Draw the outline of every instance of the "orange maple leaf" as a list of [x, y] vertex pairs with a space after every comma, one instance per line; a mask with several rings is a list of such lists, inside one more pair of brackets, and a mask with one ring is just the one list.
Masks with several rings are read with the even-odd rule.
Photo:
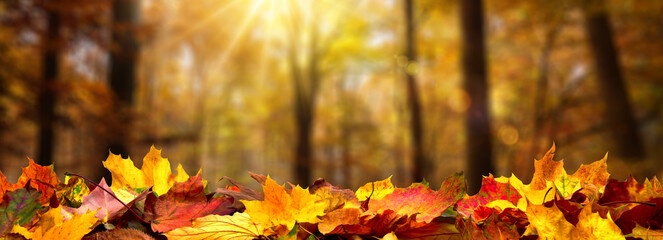
[[325, 202], [317, 200], [315, 195], [309, 193], [309, 191], [298, 186], [295, 186], [290, 193], [287, 193], [283, 186], [279, 185], [268, 176], [263, 187], [264, 197], [264, 201], [251, 201], [241, 200], [246, 208], [245, 212], [251, 216], [251, 220], [256, 222], [268, 228], [273, 227], [285, 226], [288, 230], [292, 229], [297, 222], [302, 223], [317, 223], [321, 220], [317, 217], [324, 215], [324, 211], [328, 205]]

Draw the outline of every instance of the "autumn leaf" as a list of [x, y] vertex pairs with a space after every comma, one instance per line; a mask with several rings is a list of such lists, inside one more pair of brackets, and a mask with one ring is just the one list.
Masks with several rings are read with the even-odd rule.
[[606, 185], [608, 181], [610, 175], [607, 171], [607, 160], [608, 154], [605, 154], [604, 158], [600, 160], [587, 165], [583, 164], [577, 170], [571, 177], [577, 179], [582, 185], [581, 187], [585, 188], [585, 184], [586, 185], [590, 184], [597, 188], [600, 193], [603, 193]]
[[457, 226], [462, 235], [463, 239], [483, 239], [487, 240], [494, 239], [519, 239], [520, 237], [517, 226], [511, 222], [511, 224], [504, 221], [500, 218], [499, 214], [495, 209], [481, 206], [476, 209], [475, 213], [482, 213], [479, 215], [483, 215], [479, 221], [474, 218], [463, 218], [459, 216], [457, 223]]
[[527, 206], [526, 214], [530, 223], [524, 235], [526, 236], [533, 235], [538, 235], [539, 239], [558, 239], [570, 235], [574, 227], [574, 226], [565, 219], [564, 215], [554, 203], [552, 206], [548, 207], [544, 205], [540, 205], [529, 202]]
[[83, 197], [89, 194], [90, 190], [83, 179], [79, 177], [66, 175], [64, 184], [58, 185], [56, 193], [61, 205], [69, 206], [74, 207], [80, 207], [83, 201]]
[[463, 174], [460, 172], [448, 177], [443, 183], [439, 191], [434, 191], [422, 184], [414, 184], [406, 189], [398, 188], [393, 190], [393, 192], [379, 199], [371, 199], [367, 213], [381, 213], [387, 210], [393, 210], [398, 214], [407, 216], [416, 215], [416, 221], [428, 223], [440, 215], [465, 195], [465, 188]]
[[649, 204], [639, 204], [631, 209], [624, 212], [615, 221], [615, 225], [616, 223], [624, 234], [629, 234], [638, 225], [647, 228], [655, 228], [657, 229], [663, 227], [663, 214], [660, 213], [663, 212], [663, 198], [656, 198], [648, 201]]
[[264, 228], [261, 224], [253, 222], [248, 214], [236, 212], [232, 215], [226, 215], [222, 216], [218, 215], [209, 215], [193, 220], [192, 226], [188, 227], [177, 228], [165, 233], [168, 239], [196, 240], [201, 239], [215, 239], [220, 240], [243, 239], [249, 240], [252, 239], [257, 239], [271, 234], [269, 230]]
[[329, 212], [336, 209], [343, 207], [359, 207], [359, 202], [355, 194], [352, 190], [346, 189], [342, 189], [336, 186], [332, 185], [323, 179], [317, 179], [309, 188], [309, 192], [314, 195], [315, 195], [319, 202], [324, 202], [326, 205], [325, 212]]
[[[321, 218], [321, 222], [317, 225], [320, 232], [324, 234], [337, 233], [346, 233], [346, 227], [355, 227], [360, 228], [364, 227], [360, 219], [362, 212], [359, 208], [342, 208], [330, 212], [326, 214]], [[370, 228], [366, 227], [364, 229], [355, 231], [363, 233], [366, 232], [370, 232]]]
[[521, 197], [517, 189], [511, 186], [509, 182], [500, 182], [495, 180], [491, 173], [489, 176], [482, 179], [482, 185], [480, 191], [476, 194], [472, 196], [466, 196], [457, 203], [456, 208], [457, 212], [465, 217], [471, 216], [475, 208], [482, 205], [485, 205], [491, 202], [499, 200], [504, 200], [516, 205]]
[[[5, 175], [0, 170], [0, 196], [4, 196], [5, 192], [14, 190], [15, 189], [14, 184], [9, 183], [7, 180]], [[3, 201], [4, 200], [0, 199], [0, 204], [2, 200]]]
[[[149, 153], [143, 159], [143, 165], [141, 169], [136, 168], [133, 163], [129, 158], [125, 159], [121, 158], [121, 156], [110, 153], [108, 159], [102, 163], [111, 173], [112, 177], [112, 184], [111, 188], [115, 191], [119, 189], [135, 189], [139, 192], [153, 186], [153, 192], [157, 195], [165, 194], [175, 182], [181, 182], [186, 181], [189, 177], [180, 164], [177, 168], [177, 174], [172, 174], [170, 164], [168, 160], [161, 157], [161, 150], [158, 150], [152, 146]], [[134, 196], [130, 199], [120, 198], [124, 201], [130, 201]]]
[[605, 240], [616, 240], [625, 239], [625, 238], [620, 229], [612, 220], [608, 213], [607, 218], [603, 218], [597, 213], [592, 213], [592, 209], [589, 205], [588, 207], [583, 208], [579, 216], [579, 220], [572, 232], [571, 231], [570, 239]]
[[233, 207], [237, 210], [243, 211], [246, 208], [240, 200], [259, 200], [261, 201], [265, 198], [262, 194], [246, 186], [231, 178], [225, 176], [221, 179], [226, 179], [233, 184], [236, 189], [224, 188], [218, 188], [215, 192], [218, 194], [229, 196], [234, 199], [233, 203]]
[[56, 193], [56, 186], [60, 183], [54, 171], [52, 165], [48, 166], [42, 166], [37, 164], [30, 158], [28, 166], [22, 169], [22, 173], [18, 180], [17, 184], [14, 185], [13, 189], [17, 189], [25, 187], [27, 185], [41, 192], [40, 201], [43, 206], [47, 206], [50, 202], [50, 198]]
[[359, 201], [366, 201], [369, 197], [372, 199], [380, 199], [394, 191], [395, 187], [393, 185], [390, 180], [391, 176], [386, 179], [381, 181], [377, 181], [365, 184], [357, 190], [355, 194]]
[[37, 214], [44, 208], [41, 204], [40, 201], [41, 194], [37, 191], [33, 189], [20, 188], [16, 190], [8, 192], [3, 196], [3, 200], [0, 206], [0, 236], [3, 236], [10, 231], [13, 227], [15, 225], [23, 226], [32, 222]]
[[603, 194], [599, 200], [599, 203], [603, 204], [613, 202], [645, 202], [655, 198], [663, 198], [663, 188], [661, 188], [661, 184], [655, 176], [651, 181], [646, 179], [644, 183], [640, 184], [631, 176], [627, 181], [619, 181], [615, 179], [610, 179], [606, 186]]
[[318, 217], [324, 215], [324, 211], [327, 205], [323, 202], [317, 201], [316, 196], [309, 193], [308, 189], [303, 189], [297, 186], [292, 189], [291, 193], [287, 193], [283, 186], [278, 185], [275, 181], [268, 177], [263, 185], [264, 201], [242, 201], [246, 207], [246, 213], [250, 215], [252, 220], [268, 228], [276, 226], [277, 227], [283, 225], [288, 229], [292, 229], [296, 222], [305, 223], [316, 223], [320, 221]]
[[637, 226], [633, 229], [631, 234], [626, 235], [626, 237], [638, 238], [645, 239], [663, 239], [663, 230], [656, 230], [648, 228], [643, 227], [639, 225], [635, 225]]
[[121, 203], [114, 196], [103, 190], [106, 189], [112, 193], [103, 177], [98, 186], [92, 190], [89, 194], [83, 197], [82, 204], [79, 208], [73, 208], [63, 207], [63, 210], [72, 214], [75, 212], [78, 214], [83, 214], [89, 211], [97, 210], [95, 217], [96, 217], [104, 222], [107, 222], [125, 213], [129, 209], [126, 207], [131, 207], [135, 202], [146, 198], [146, 196], [151, 192], [146, 191], [139, 195], [137, 197], [126, 203], [127, 206]]
[[559, 161], [555, 161], [553, 160], [555, 149], [554, 142], [552, 146], [546, 153], [541, 160], [535, 160], [535, 171], [532, 180], [530, 184], [534, 190], [540, 190], [546, 188], [546, 181], [553, 181], [561, 175], [565, 173], [563, 166], [563, 160]]
[[25, 229], [18, 228], [14, 231], [29, 239], [39, 240], [44, 239], [81, 239], [92, 230], [92, 227], [96, 225], [98, 221], [94, 216], [97, 211], [91, 211], [84, 214], [76, 214], [70, 219], [65, 221], [62, 215], [62, 209], [58, 207], [51, 209], [40, 218], [39, 225], [31, 232], [25, 231]]
[[201, 175], [191, 176], [186, 182], [178, 182], [174, 184], [167, 193], [158, 197], [149, 193], [145, 202], [145, 210], [146, 220], [151, 221], [152, 230], [158, 232], [167, 232], [177, 228], [185, 227], [191, 225], [192, 220], [211, 214], [224, 215], [235, 212], [232, 208], [232, 199], [225, 197], [216, 197], [208, 198], [204, 191], [204, 185]]
[[395, 233], [391, 232], [392, 233], [385, 234], [382, 238], [382, 240], [398, 240], [398, 238]]

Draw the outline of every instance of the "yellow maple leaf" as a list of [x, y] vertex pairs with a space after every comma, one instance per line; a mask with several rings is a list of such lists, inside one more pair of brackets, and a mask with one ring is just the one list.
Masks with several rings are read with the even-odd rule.
[[261, 224], [253, 222], [247, 213], [240, 213], [238, 212], [232, 215], [219, 216], [221, 215], [210, 215], [195, 219], [190, 227], [184, 227], [175, 229], [164, 234], [170, 239], [184, 239], [188, 240], [209, 239], [216, 239], [220, 240], [233, 239], [257, 239], [263, 236], [269, 235], [270, 231], [264, 228]]
[[533, 235], [538, 235], [540, 239], [562, 239], [570, 235], [574, 227], [573, 225], [566, 220], [563, 214], [556, 205], [553, 204], [550, 208], [543, 205], [539, 205], [529, 202], [527, 206], [526, 214], [530, 223], [525, 231], [524, 236]]
[[98, 219], [94, 216], [97, 211], [90, 211], [84, 214], [75, 214], [69, 219], [65, 221], [61, 207], [52, 208], [40, 217], [39, 225], [35, 227], [33, 231], [29, 231], [26, 229], [17, 225], [12, 230], [12, 232], [20, 234], [29, 239], [37, 240], [46, 239], [82, 239], [85, 235], [91, 231], [93, 227], [98, 223]]
[[[554, 186], [551, 181], [545, 181], [545, 187], [541, 189], [534, 189], [531, 184], [527, 185], [523, 184], [516, 176], [512, 174], [512, 176], [508, 178], [504, 177], [494, 178], [498, 182], [511, 184], [519, 193], [523, 197], [518, 200], [516, 207], [524, 212], [527, 209], [528, 201], [534, 203], [538, 204], [542, 204], [547, 201], [553, 200], [555, 195], [554, 192], [549, 194], [548, 189]], [[502, 210], [511, 206], [509, 201], [498, 200], [493, 203], [489, 203], [488, 206], [491, 207], [499, 206]]]
[[385, 180], [372, 182], [366, 184], [358, 189], [355, 193], [359, 201], [365, 201], [369, 196], [373, 199], [380, 199], [389, 194], [393, 192], [395, 188], [391, 181], [390, 182], [391, 176]]
[[[143, 159], [143, 164], [141, 169], [136, 168], [130, 158], [124, 159], [119, 155], [111, 154], [103, 164], [112, 174], [112, 184], [111, 189], [115, 191], [128, 188], [135, 189], [144, 189], [152, 187], [156, 195], [161, 195], [166, 193], [175, 182], [182, 182], [190, 178], [179, 163], [177, 169], [177, 174], [172, 174], [169, 160], [161, 157], [161, 151], [152, 146], [148, 154]], [[133, 199], [128, 195], [126, 199], [120, 199], [124, 201]]]
[[293, 228], [296, 222], [305, 223], [317, 223], [320, 221], [318, 217], [324, 215], [324, 211], [327, 206], [323, 201], [316, 201], [316, 196], [309, 193], [308, 189], [303, 189], [299, 186], [295, 186], [289, 194], [286, 191], [283, 186], [279, 185], [268, 176], [263, 187], [264, 197], [264, 201], [251, 201], [241, 200], [246, 208], [245, 212], [250, 216], [252, 220], [268, 228], [272, 227], [285, 226], [289, 229]]
[[550, 150], [545, 154], [543, 158], [539, 160], [535, 160], [535, 171], [529, 187], [532, 190], [537, 190], [548, 189], [548, 181], [552, 182], [559, 194], [563, 197], [567, 197], [578, 190], [583, 188], [590, 185], [602, 193], [608, 180], [609, 176], [606, 162], [607, 158], [607, 154], [600, 160], [587, 165], [583, 164], [580, 167], [573, 175], [568, 175], [563, 166], [563, 160], [557, 161], [553, 160], [555, 149], [554, 143]]
[[607, 219], [602, 218], [598, 213], [592, 213], [591, 207], [589, 206], [582, 209], [578, 217], [578, 222], [572, 232], [571, 231], [570, 239], [583, 239], [590, 240], [594, 239], [599, 240], [612, 240], [625, 239], [620, 228], [613, 221], [608, 212]]
[[392, 232], [389, 233], [383, 236], [382, 240], [398, 240], [397, 235]]

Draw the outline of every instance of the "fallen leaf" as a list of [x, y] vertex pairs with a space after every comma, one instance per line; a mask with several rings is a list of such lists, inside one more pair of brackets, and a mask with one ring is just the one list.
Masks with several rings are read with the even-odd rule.
[[646, 239], [663, 239], [663, 230], [656, 230], [648, 228], [643, 227], [639, 225], [635, 225], [637, 226], [633, 229], [631, 234], [625, 235], [628, 237]]
[[655, 198], [646, 202], [655, 205], [653, 206], [645, 204], [639, 204], [631, 209], [624, 212], [615, 221], [615, 225], [616, 223], [624, 234], [628, 234], [638, 225], [646, 228], [650, 228], [659, 229], [663, 227], [663, 214], [661, 214], [663, 211], [663, 198]]
[[81, 239], [93, 229], [91, 228], [98, 223], [98, 219], [94, 217], [97, 211], [91, 211], [84, 214], [76, 214], [70, 219], [65, 221], [61, 214], [62, 211], [60, 207], [50, 209], [41, 219], [39, 223], [44, 223], [37, 227], [34, 232], [29, 238], [36, 240], [47, 239]]
[[397, 235], [392, 232], [390, 233], [389, 233], [383, 236], [382, 239], [383, 240], [398, 240]]
[[372, 200], [373, 199], [380, 199], [394, 191], [395, 187], [393, 185], [390, 180], [391, 176], [385, 180], [372, 182], [364, 185], [357, 190], [355, 194], [359, 201], [366, 201], [370, 196]]
[[146, 220], [151, 221], [152, 230], [156, 232], [167, 232], [177, 228], [185, 227], [191, 225], [192, 220], [212, 214], [223, 215], [234, 213], [234, 209], [231, 208], [232, 200], [226, 197], [213, 197], [209, 199], [204, 192], [204, 186], [202, 178], [200, 175], [189, 177], [188, 181], [175, 183], [166, 194], [157, 197], [153, 194], [149, 194], [145, 202], [145, 210]]
[[[161, 151], [152, 146], [149, 153], [143, 159], [143, 164], [141, 169], [136, 168], [133, 162], [128, 158], [124, 160], [121, 156], [110, 153], [108, 159], [102, 163], [111, 173], [112, 177], [112, 184], [111, 189], [115, 190], [131, 188], [140, 192], [148, 188], [153, 187], [153, 192], [157, 195], [165, 194], [175, 182], [182, 182], [189, 178], [188, 174], [184, 171], [180, 164], [177, 168], [177, 174], [172, 174], [170, 164], [168, 160], [161, 157]], [[131, 199], [121, 199], [124, 201], [129, 201], [135, 197], [134, 195]]]
[[41, 194], [37, 191], [33, 189], [20, 188], [13, 191], [8, 192], [2, 197], [3, 201], [0, 205], [0, 236], [3, 236], [11, 230], [14, 225], [24, 226], [34, 221], [36, 216], [44, 207], [41, 205], [40, 200]]
[[360, 205], [358, 200], [355, 194], [352, 190], [346, 189], [341, 189], [340, 187], [332, 185], [323, 179], [317, 179], [309, 188], [310, 193], [316, 196], [317, 201], [322, 202], [326, 204], [325, 212], [329, 212], [336, 209], [344, 207], [359, 207]]
[[130, 201], [125, 203], [127, 207], [120, 202], [110, 194], [101, 188], [104, 188], [112, 193], [112, 191], [108, 186], [103, 177], [98, 186], [91, 191], [88, 195], [83, 197], [82, 205], [78, 208], [67, 208], [63, 207], [64, 211], [71, 213], [75, 212], [78, 214], [83, 214], [89, 211], [97, 210], [95, 217], [96, 217], [104, 222], [114, 219], [128, 211], [128, 207], [132, 207], [135, 202], [146, 198], [150, 191], [145, 191]]
[[89, 194], [90, 190], [83, 179], [76, 176], [72, 176], [66, 175], [64, 184], [58, 185], [56, 193], [61, 205], [73, 207], [80, 207], [83, 201], [83, 197]]
[[[359, 228], [363, 227], [362, 223], [360, 220], [361, 210], [357, 208], [342, 208], [330, 212], [324, 215], [318, 225], [318, 229], [321, 233], [325, 234], [336, 233], [347, 234], [345, 227], [352, 227], [356, 226]], [[370, 228], [366, 227], [364, 229], [358, 230], [353, 232], [353, 233], [357, 232], [362, 233], [370, 232]]]
[[596, 161], [588, 165], [581, 164], [581, 165], [578, 169], [571, 177], [576, 179], [585, 187], [584, 185], [590, 184], [596, 187], [600, 193], [603, 193], [605, 187], [608, 181], [610, 175], [607, 171], [607, 160], [608, 154], [605, 154], [604, 158], [598, 161]]
[[488, 240], [493, 239], [519, 239], [520, 237], [517, 226], [503, 221], [495, 210], [490, 208], [480, 206], [477, 208], [477, 212], [484, 212], [485, 216], [481, 217], [480, 222], [473, 218], [463, 218], [458, 214], [457, 226], [461, 234], [463, 239], [484, 239]]
[[571, 233], [570, 239], [585, 239], [589, 240], [593, 239], [598, 240], [616, 240], [625, 239], [625, 238], [620, 229], [612, 220], [609, 214], [607, 219], [602, 217], [597, 213], [592, 213], [591, 207], [584, 207], [579, 216], [579, 221]]
[[242, 200], [246, 208], [245, 212], [251, 216], [251, 219], [261, 224], [266, 227], [277, 227], [283, 225], [288, 229], [292, 229], [296, 222], [303, 223], [317, 223], [321, 220], [317, 217], [324, 215], [324, 211], [326, 207], [326, 203], [316, 201], [315, 195], [310, 194], [309, 191], [298, 186], [296, 186], [292, 189], [291, 193], [287, 193], [283, 186], [278, 185], [275, 181], [268, 177], [263, 185], [264, 201], [250, 201]]
[[566, 220], [563, 214], [555, 204], [549, 207], [542, 205], [534, 204], [530, 202], [527, 206], [526, 214], [530, 223], [524, 235], [538, 235], [539, 239], [558, 239], [570, 236], [572, 229], [573, 231], [574, 226]]
[[615, 179], [610, 179], [605, 187], [604, 193], [599, 200], [600, 204], [615, 202], [645, 202], [655, 198], [663, 198], [663, 190], [659, 181], [655, 177], [651, 181], [646, 179], [644, 183], [640, 185], [631, 175], [627, 181], [619, 181]]
[[22, 168], [22, 173], [18, 180], [17, 184], [14, 185], [14, 189], [22, 188], [28, 184], [33, 188], [41, 192], [40, 200], [42, 205], [45, 206], [49, 205], [51, 197], [56, 193], [56, 186], [60, 183], [54, 171], [52, 165], [48, 166], [42, 166], [37, 164], [31, 159], [29, 159], [29, 166]]
[[484, 205], [497, 200], [504, 200], [516, 205], [521, 197], [517, 189], [511, 186], [509, 182], [500, 182], [495, 180], [491, 173], [489, 176], [482, 179], [482, 186], [478, 193], [472, 196], [464, 196], [456, 205], [457, 212], [465, 217], [471, 216], [475, 208], [479, 206]]
[[236, 212], [232, 215], [226, 215], [222, 216], [218, 215], [209, 215], [193, 220], [192, 226], [188, 227], [177, 228], [165, 233], [168, 239], [181, 239], [186, 240], [209, 239], [225, 240], [240, 239], [250, 240], [268, 236], [271, 233], [260, 224], [253, 222], [248, 214]]
[[545, 181], [553, 181], [559, 177], [563, 173], [565, 173], [563, 166], [563, 160], [559, 161], [555, 161], [553, 160], [555, 149], [554, 142], [552, 146], [543, 157], [543, 158], [539, 160], [535, 160], [535, 171], [532, 180], [530, 184], [534, 190], [538, 190], [545, 189], [547, 185]]
[[240, 200], [259, 200], [261, 201], [265, 198], [262, 194], [238, 182], [231, 178], [225, 176], [221, 179], [226, 179], [236, 187], [237, 191], [233, 189], [221, 188], [217, 188], [216, 193], [228, 196], [233, 197], [234, 201], [233, 202], [233, 206], [235, 209], [243, 211], [246, 208]]
[[407, 188], [398, 188], [393, 190], [393, 192], [379, 199], [372, 199], [367, 213], [381, 213], [387, 210], [393, 210], [396, 214], [408, 216], [416, 216], [416, 221], [427, 223], [440, 215], [465, 195], [465, 187], [463, 173], [457, 173], [446, 178], [439, 191], [433, 191], [426, 186], [421, 184], [414, 184]]

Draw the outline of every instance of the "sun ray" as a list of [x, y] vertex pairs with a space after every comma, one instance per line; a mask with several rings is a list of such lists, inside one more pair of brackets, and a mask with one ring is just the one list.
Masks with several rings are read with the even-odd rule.
[[220, 15], [232, 7], [241, 2], [244, 2], [241, 0], [233, 0], [233, 1], [217, 9], [211, 14], [205, 17], [193, 24], [188, 28], [183, 31], [182, 33], [175, 36], [169, 39], [165, 44], [165, 46], [169, 46], [173, 44], [179, 43], [181, 40], [186, 38], [193, 34], [198, 30], [202, 28], [206, 25], [217, 19]]
[[236, 35], [234, 35], [230, 42], [228, 46], [225, 50], [220, 58], [220, 64], [223, 64], [228, 58], [233, 50], [248, 28], [252, 20], [254, 20], [256, 14], [258, 10], [265, 0], [259, 0], [253, 5], [251, 10], [249, 14], [243, 19], [240, 25]]
[[[264, 42], [261, 50], [261, 54], [262, 58], [261, 58], [259, 66], [260, 68], [258, 73], [259, 81], [267, 81], [267, 69], [268, 69], [267, 65], [268, 55], [267, 57], [268, 48], [271, 46], [273, 37], [271, 36], [267, 36]], [[268, 14], [267, 30], [272, 30], [274, 25], [275, 19], [275, 0], [270, 0], [270, 8]]]

